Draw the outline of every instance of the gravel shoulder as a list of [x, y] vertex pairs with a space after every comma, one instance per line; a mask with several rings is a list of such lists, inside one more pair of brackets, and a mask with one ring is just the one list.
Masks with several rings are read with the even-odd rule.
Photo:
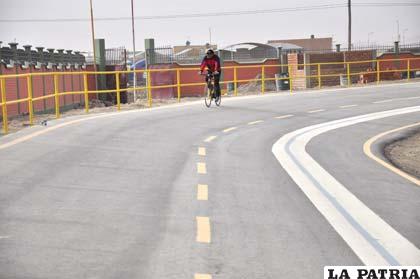
[[392, 164], [404, 171], [420, 179], [420, 128], [413, 133], [411, 133], [406, 137], [393, 142], [385, 146], [384, 154]]

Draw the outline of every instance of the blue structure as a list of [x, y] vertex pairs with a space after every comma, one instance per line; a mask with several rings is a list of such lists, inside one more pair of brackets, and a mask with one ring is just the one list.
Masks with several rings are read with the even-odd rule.
[[[130, 66], [130, 70], [145, 70], [146, 66], [146, 60], [144, 59], [140, 60], [137, 60], [135, 64]], [[137, 76], [137, 81], [142, 81], [144, 80], [143, 75], [142, 73], [138, 73]], [[133, 74], [130, 74], [128, 78], [130, 80], [128, 80], [130, 84], [133, 84]]]

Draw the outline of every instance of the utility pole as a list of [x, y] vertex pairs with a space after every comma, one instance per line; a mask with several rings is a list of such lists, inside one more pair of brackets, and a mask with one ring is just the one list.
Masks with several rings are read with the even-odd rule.
[[352, 23], [351, 6], [351, 0], [348, 0], [348, 49], [350, 52], [351, 48], [351, 37], [352, 29], [351, 31], [352, 25], [351, 27]]
[[131, 4], [132, 20], [132, 33], [133, 51], [133, 62], [132, 62], [134, 73], [133, 77], [134, 83], [133, 82], [134, 89], [133, 93], [134, 101], [135, 103], [136, 99], [136, 95], [137, 79], [137, 75], [135, 71], [136, 69], [136, 54], [135, 37], [135, 33], [134, 14], [134, 5], [133, 0], [131, 0]]
[[400, 31], [399, 26], [399, 20], [395, 21], [397, 22], [397, 41], [400, 42], [400, 32], [399, 29]]
[[[97, 72], [97, 64], [96, 54], [95, 39], [94, 22], [93, 7], [92, 0], [90, 0], [90, 9], [91, 27], [92, 42], [93, 50], [93, 59], [94, 71]], [[98, 86], [97, 77], [95, 73], [95, 78], [96, 90], [98, 90]]]

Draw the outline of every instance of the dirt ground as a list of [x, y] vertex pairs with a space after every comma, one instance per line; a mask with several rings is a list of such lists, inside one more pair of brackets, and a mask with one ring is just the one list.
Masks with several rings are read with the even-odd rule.
[[420, 128], [417, 132], [404, 139], [391, 143], [385, 147], [385, 156], [396, 166], [406, 172], [420, 179]]

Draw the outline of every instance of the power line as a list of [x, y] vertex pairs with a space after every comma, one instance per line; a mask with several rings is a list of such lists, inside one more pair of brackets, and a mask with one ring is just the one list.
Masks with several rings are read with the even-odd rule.
[[[138, 20], [151, 20], [174, 19], [201, 18], [227, 16], [233, 16], [250, 15], [265, 14], [282, 13], [306, 11], [331, 9], [346, 8], [348, 3], [341, 3], [339, 4], [329, 4], [310, 6], [305, 6], [289, 8], [270, 9], [258, 10], [235, 11], [223, 12], [199, 13], [181, 14], [146, 16], [138, 16], [134, 18]], [[0, 19], [0, 23], [40, 23], [63, 22], [84, 22], [90, 20], [86, 18], [57, 18], [53, 19]], [[408, 2], [367, 2], [363, 3], [352, 3], [352, 7], [420, 7], [420, 3]], [[100, 18], [95, 18], [95, 21], [122, 21], [131, 20], [131, 17], [104, 17]]]

